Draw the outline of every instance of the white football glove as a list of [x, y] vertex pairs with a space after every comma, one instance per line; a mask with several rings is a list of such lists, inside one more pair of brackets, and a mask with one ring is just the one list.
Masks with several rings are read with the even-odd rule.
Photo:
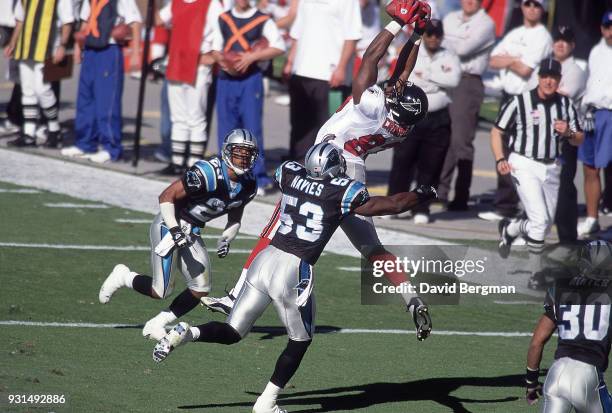
[[223, 258], [227, 256], [229, 252], [230, 246], [230, 242], [224, 239], [219, 239], [217, 246], [217, 254], [219, 258]]

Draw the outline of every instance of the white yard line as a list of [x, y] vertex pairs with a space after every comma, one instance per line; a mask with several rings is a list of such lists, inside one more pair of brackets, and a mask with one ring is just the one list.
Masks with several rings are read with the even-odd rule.
[[[32, 327], [53, 327], [76, 328], [141, 328], [143, 325], [133, 324], [88, 323], [71, 323], [49, 322], [17, 321], [19, 320], [0, 320], [0, 325], [9, 326]], [[532, 332], [478, 332], [438, 330], [433, 330], [432, 335], [449, 336], [470, 336], [493, 337], [532, 337]], [[337, 330], [329, 329], [318, 329], [322, 332], [326, 332], [342, 334], [401, 334], [412, 335], [416, 333], [412, 330], [386, 329], [349, 329], [341, 328]]]
[[44, 203], [44, 206], [52, 208], [73, 208], [78, 209], [76, 208], [101, 209], [106, 209], [110, 207], [108, 205], [100, 204], [87, 204], [65, 203]]
[[121, 223], [140, 224], [150, 224], [152, 221], [152, 219], [115, 219], [115, 222]]
[[[115, 251], [150, 251], [150, 246], [119, 246], [97, 245], [86, 245], [64, 244], [25, 243], [0, 242], [0, 247], [17, 248], [27, 248], [48, 249], [81, 250], [92, 250]], [[230, 254], [248, 254], [252, 251], [249, 249], [230, 249]]]
[[41, 191], [33, 189], [22, 188], [20, 189], [1, 189], [0, 187], [0, 193], [7, 193], [26, 194], [36, 194], [41, 193]]
[[341, 271], [352, 272], [359, 272], [363, 269], [360, 267], [337, 267], [337, 269]]

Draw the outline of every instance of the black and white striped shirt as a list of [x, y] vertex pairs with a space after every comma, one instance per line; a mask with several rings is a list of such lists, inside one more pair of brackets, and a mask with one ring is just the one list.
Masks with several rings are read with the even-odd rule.
[[538, 95], [537, 88], [515, 96], [504, 105], [499, 112], [495, 126], [500, 130], [510, 133], [509, 147], [511, 151], [532, 159], [540, 161], [551, 161], [560, 156], [560, 136], [554, 129], [554, 120], [566, 120], [571, 130], [575, 132], [581, 131], [577, 112], [572, 102], [568, 97], [558, 94], [546, 100], [542, 100]]

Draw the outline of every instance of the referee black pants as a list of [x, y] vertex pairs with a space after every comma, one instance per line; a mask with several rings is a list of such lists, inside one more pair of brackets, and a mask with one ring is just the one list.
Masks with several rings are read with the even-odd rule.
[[289, 159], [302, 162], [308, 149], [313, 145], [317, 134], [322, 125], [326, 122], [329, 116], [329, 82], [295, 75], [290, 78], [289, 84], [290, 104], [290, 119], [291, 129], [290, 136]]
[[[450, 145], [451, 129], [451, 123], [448, 109], [445, 108], [437, 111], [428, 113], [426, 118], [417, 124], [404, 141], [394, 148], [392, 167], [390, 172], [388, 192], [389, 195], [409, 191], [412, 182], [415, 178], [418, 185], [430, 185], [437, 187], [447, 151]], [[415, 213], [429, 214], [429, 204], [420, 204], [411, 211]]]
[[576, 242], [577, 238], [578, 207], [577, 200], [577, 190], [574, 182], [577, 166], [577, 153], [578, 149], [564, 140], [562, 147], [562, 165], [560, 177], [560, 183], [557, 207], [555, 219], [559, 239], [561, 244], [571, 244]]

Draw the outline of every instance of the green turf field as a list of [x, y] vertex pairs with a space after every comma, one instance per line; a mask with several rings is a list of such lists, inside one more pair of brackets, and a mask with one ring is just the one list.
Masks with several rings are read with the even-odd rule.
[[[275, 314], [269, 309], [257, 324], [258, 330], [233, 347], [196, 343], [178, 349], [160, 366], [150, 358], [154, 342], [143, 339], [139, 328], [95, 328], [18, 325], [0, 325], [0, 412], [28, 411], [61, 412], [250, 412], [250, 407], [267, 382], [286, 339]], [[435, 330], [504, 332], [530, 332], [541, 311], [539, 305], [481, 305], [433, 306], [434, 335], [424, 342], [418, 342], [413, 334], [351, 333], [318, 333], [301, 366], [279, 402], [291, 412], [511, 412], [536, 411], [525, 404], [521, 385], [529, 337], [488, 337], [435, 335]], [[74, 249], [78, 246], [148, 246], [148, 223], [118, 223], [116, 219], [152, 219], [149, 215], [116, 208], [52, 208], [44, 204], [71, 203], [94, 203], [51, 193], [18, 193], [6, 191], [19, 188], [0, 181], [0, 208], [3, 217], [0, 238], [0, 321], [80, 323], [141, 324], [170, 303], [151, 300], [129, 290], [120, 290], [108, 306], [97, 303], [98, 288], [116, 263], [124, 263], [135, 271], [149, 272], [148, 250], [124, 251]], [[317, 325], [328, 332], [338, 328], [383, 329], [412, 329], [412, 322], [399, 303], [395, 306], [360, 306], [360, 273], [341, 271], [338, 267], [359, 267], [359, 260], [326, 253], [316, 266]], [[221, 294], [225, 285], [231, 286], [248, 255], [231, 251], [227, 259], [212, 258], [214, 295]], [[10, 394], [62, 394], [66, 404], [17, 406], [6, 403]], [[198, 323], [223, 318], [199, 308], [187, 315], [185, 322]], [[236, 240], [231, 248], [248, 250], [256, 240]], [[543, 366], [549, 366], [554, 346], [551, 342], [546, 351]], [[65, 245], [54, 249], [41, 246], [32, 249], [20, 244]], [[175, 293], [185, 288], [179, 273]]]

